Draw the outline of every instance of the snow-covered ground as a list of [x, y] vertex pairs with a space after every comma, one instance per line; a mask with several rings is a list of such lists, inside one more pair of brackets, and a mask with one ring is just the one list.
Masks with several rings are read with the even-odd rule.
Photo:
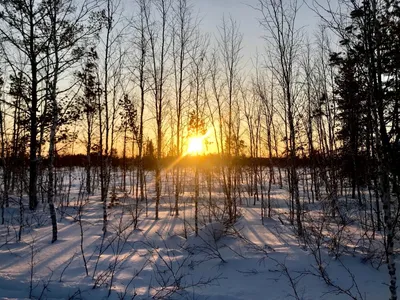
[[[154, 203], [151, 199], [153, 187], [149, 182], [148, 187], [150, 206], [146, 217], [143, 203], [138, 225], [139, 229], [134, 229], [132, 218], [135, 200], [130, 197], [121, 199], [119, 205], [108, 210], [109, 214], [108, 234], [103, 238], [102, 207], [98, 196], [91, 196], [83, 207], [81, 223], [79, 222], [78, 207], [74, 200], [64, 211], [64, 216], [58, 215], [58, 241], [51, 245], [51, 231], [47, 209], [31, 213], [26, 211], [21, 243], [16, 241], [19, 225], [19, 212], [17, 204], [13, 204], [5, 212], [7, 223], [0, 226], [0, 299], [22, 299], [26, 298], [45, 299], [144, 299], [152, 298], [197, 299], [348, 299], [353, 296], [359, 299], [388, 299], [387, 271], [384, 265], [377, 270], [363, 260], [355, 251], [353, 256], [346, 252], [339, 257], [333, 255], [324, 247], [317, 253], [323, 263], [324, 270], [332, 284], [328, 285], [319, 274], [313, 251], [296, 238], [292, 227], [276, 215], [270, 219], [265, 218], [263, 226], [260, 217], [260, 204], [253, 206], [251, 201], [243, 201], [240, 210], [241, 217], [235, 225], [228, 228], [214, 218], [211, 223], [202, 222], [198, 237], [193, 233], [193, 217], [194, 207], [189, 192], [178, 217], [171, 215], [168, 195], [163, 197], [160, 212], [160, 220], [154, 220]], [[285, 206], [286, 192], [273, 186], [274, 208]], [[207, 197], [200, 203], [202, 219], [207, 220]], [[71, 201], [76, 196], [79, 186], [76, 182], [72, 187]], [[219, 199], [220, 194], [213, 192], [213, 199]], [[88, 276], [85, 269], [84, 258], [87, 263]]]

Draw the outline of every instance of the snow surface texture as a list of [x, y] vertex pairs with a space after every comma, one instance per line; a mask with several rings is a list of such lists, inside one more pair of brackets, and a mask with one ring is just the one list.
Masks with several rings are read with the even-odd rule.
[[[5, 210], [7, 224], [1, 225], [0, 256], [0, 299], [24, 299], [28, 298], [43, 299], [169, 299], [350, 299], [349, 296], [326, 284], [320, 276], [315, 276], [317, 268], [312, 251], [303, 246], [293, 233], [293, 228], [275, 214], [273, 218], [264, 220], [264, 226], [260, 219], [260, 205], [253, 206], [244, 201], [240, 209], [241, 217], [233, 227], [227, 227], [215, 219], [207, 225], [204, 220], [208, 219], [205, 206], [200, 210], [202, 223], [198, 236], [194, 235], [193, 220], [194, 205], [188, 194], [178, 217], [172, 215], [169, 197], [163, 197], [160, 210], [160, 220], [154, 220], [154, 204], [150, 197], [148, 215], [144, 213], [143, 203], [137, 231], [132, 228], [132, 213], [135, 201], [132, 197], [121, 198], [119, 205], [108, 210], [109, 214], [108, 234], [102, 238], [102, 209], [98, 196], [92, 196], [83, 206], [81, 223], [78, 217], [78, 204], [71, 200], [70, 207], [58, 210], [59, 241], [51, 245], [51, 230], [46, 206], [34, 213], [26, 211], [21, 242], [16, 242], [19, 212], [15, 203]], [[387, 272], [384, 265], [378, 269], [362, 261], [360, 255], [342, 255], [338, 258], [330, 254], [327, 248], [320, 252], [325, 270], [334, 284], [358, 298], [371, 299], [388, 299]], [[286, 192], [273, 187], [274, 208], [285, 207]], [[87, 277], [82, 254], [80, 222], [83, 230], [83, 250], [88, 270]], [[217, 200], [220, 195], [213, 194]], [[79, 184], [74, 184], [76, 191]], [[153, 190], [149, 183], [148, 190]]]

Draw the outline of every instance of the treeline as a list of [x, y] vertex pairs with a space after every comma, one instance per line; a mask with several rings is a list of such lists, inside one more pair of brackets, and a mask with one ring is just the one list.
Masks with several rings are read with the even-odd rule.
[[[278, 168], [287, 168], [288, 164], [287, 158], [283, 157], [273, 157], [272, 159], [263, 157], [253, 157], [244, 156], [227, 158], [217, 154], [202, 155], [179, 157], [163, 157], [161, 160], [161, 168], [166, 169], [174, 165], [181, 167], [189, 167], [200, 166], [203, 168], [211, 168], [225, 166], [229, 164], [239, 167], [261, 166], [266, 167], [272, 166]], [[145, 170], [150, 171], [154, 171], [156, 167], [157, 159], [151, 156], [144, 156], [141, 163], [138, 157], [130, 157], [126, 158], [120, 157], [111, 157], [111, 165], [115, 168], [121, 169], [125, 166], [129, 169], [136, 169], [142, 163]], [[66, 167], [84, 167], [87, 162], [87, 156], [82, 154], [70, 155], [55, 156], [55, 166], [59, 168]], [[297, 157], [295, 163], [298, 168], [307, 168], [311, 165], [312, 161], [309, 157]], [[336, 164], [343, 167], [345, 177], [349, 176], [349, 170], [346, 169], [347, 163], [343, 163], [343, 156], [334, 158]], [[326, 166], [332, 161], [331, 157], [328, 162], [324, 157], [318, 157], [314, 156], [313, 161], [317, 159], [319, 167]], [[95, 167], [99, 167], [101, 162], [97, 153], [91, 153], [91, 163]], [[372, 162], [363, 161], [359, 163], [366, 168], [367, 164]], [[49, 161], [44, 158], [43, 163], [46, 167]], [[28, 158], [24, 161], [28, 163]], [[364, 159], [361, 156], [359, 160]]]
[[[271, 165], [275, 167], [283, 168], [287, 167], [288, 163], [287, 159], [283, 157], [278, 158], [274, 157], [272, 159], [260, 157], [256, 158], [247, 157], [245, 156], [227, 158], [217, 154], [210, 154], [206, 155], [191, 156], [179, 157], [163, 157], [161, 160], [161, 168], [164, 169], [168, 168], [173, 165], [176, 165], [180, 167], [190, 167], [199, 166], [206, 168], [231, 165], [240, 167], [261, 166], [267, 167]], [[155, 170], [157, 161], [155, 157], [148, 156], [144, 156], [141, 163], [137, 157], [133, 158], [112, 157], [111, 162], [112, 166], [118, 168], [123, 168], [125, 164], [130, 169], [135, 169], [143, 162], [143, 167], [147, 170]], [[87, 161], [87, 155], [77, 154], [79, 155], [66, 155], [56, 156], [55, 161], [55, 167], [84, 167]], [[295, 163], [297, 167], [309, 167], [311, 163], [311, 159], [297, 157]], [[91, 161], [93, 166], [99, 167], [100, 165], [99, 155], [91, 153]], [[320, 157], [319, 162], [320, 167], [329, 163], [322, 157]], [[336, 162], [337, 164], [341, 164], [342, 158], [337, 157]], [[44, 159], [42, 164], [47, 165], [48, 163], [47, 159]]]
[[[282, 168], [288, 168], [288, 161], [286, 157], [271, 157], [273, 158], [243, 156], [233, 157], [222, 156], [218, 154], [203, 155], [176, 157], [168, 156], [161, 158], [161, 169], [167, 169], [174, 165], [181, 167], [191, 167], [199, 166], [202, 168], [215, 168], [230, 165], [237, 167], [252, 167], [256, 166]], [[158, 160], [153, 156], [145, 155], [140, 159], [137, 157], [130, 157], [110, 156], [110, 163], [113, 168], [121, 169], [126, 168], [130, 170], [136, 169], [142, 164], [145, 171], [154, 171]], [[56, 154], [54, 158], [54, 166], [57, 168], [76, 168], [74, 167], [84, 168], [87, 164], [88, 159], [87, 155], [81, 154], [64, 154], [58, 155]], [[327, 166], [333, 158], [330, 158], [328, 162], [323, 156], [314, 155], [313, 159], [306, 157], [296, 157], [295, 165], [299, 168], [309, 168], [313, 161], [317, 160], [319, 166]], [[27, 166], [29, 163], [29, 156], [25, 156], [16, 158], [10, 157], [0, 161], [0, 166], [4, 168], [3, 164], [10, 166]], [[101, 166], [101, 162], [99, 153], [90, 153], [91, 166], [98, 168]], [[47, 168], [50, 162], [46, 157], [41, 160], [41, 166]], [[337, 165], [343, 164], [343, 156], [334, 158]], [[345, 177], [350, 176], [345, 164], [342, 171], [346, 173]], [[367, 162], [360, 164], [366, 166]]]

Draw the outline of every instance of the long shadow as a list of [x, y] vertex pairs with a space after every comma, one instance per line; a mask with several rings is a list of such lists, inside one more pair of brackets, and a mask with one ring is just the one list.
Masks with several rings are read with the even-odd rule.
[[[40, 246], [34, 248], [35, 251], [40, 251], [45, 248], [53, 246], [50, 244], [51, 236], [51, 230], [52, 230], [50, 226], [47, 226], [47, 228], [41, 228], [41, 233], [40, 237], [34, 238], [35, 242], [35, 244], [39, 244]], [[28, 253], [19, 257], [18, 259], [24, 259], [30, 256], [31, 255], [31, 251], [30, 246], [28, 242], [20, 242], [22, 243], [15, 242], [16, 245], [24, 245], [20, 248], [16, 248], [14, 252], [15, 254], [20, 253]], [[58, 230], [58, 234], [60, 238], [62, 232], [73, 227], [74, 223], [72, 223]], [[5, 267], [0, 267], [0, 271], [1, 270], [10, 266], [14, 264], [14, 262], [10, 262], [9, 264], [4, 266]], [[49, 241], [49, 243], [44, 243], [45, 239]]]
[[[260, 220], [258, 225], [250, 222], [246, 219], [247, 224], [246, 228], [253, 234], [256, 239], [263, 244], [267, 244], [272, 247], [276, 250], [280, 248], [288, 248], [292, 245], [285, 240], [286, 239], [281, 238], [280, 234], [276, 232], [273, 232], [270, 228], [266, 226], [261, 224]], [[273, 236], [276, 241], [274, 244], [270, 244], [268, 240], [263, 239], [260, 235], [260, 234], [256, 229], [255, 227], [258, 227], [263, 230], [266, 230], [269, 236]], [[280, 229], [280, 225], [276, 220], [272, 219], [271, 219], [264, 220], [268, 223], [267, 224], [276, 228], [278, 226]], [[256, 209], [248, 209], [247, 212], [253, 216], [259, 217], [259, 216], [255, 210]]]
[[[42, 260], [35, 264], [34, 268], [36, 273], [42, 271], [42, 266], [59, 260], [59, 254], [63, 253], [63, 256], [66, 256], [68, 261], [76, 251], [73, 251], [73, 249], [78, 249], [80, 244], [80, 239], [60, 239], [53, 244], [43, 243], [34, 248], [34, 251], [37, 252], [36, 256], [40, 256], [44, 252], [44, 256]], [[15, 268], [19, 270], [18, 275], [29, 271], [29, 262], [31, 258], [31, 251], [29, 248], [26, 255], [17, 258], [20, 262], [16, 263], [14, 259], [6, 265], [1, 268], [2, 271], [10, 267]], [[94, 239], [89, 245], [86, 238], [85, 249], [90, 249], [90, 247], [98, 241], [101, 237]], [[22, 269], [15, 266], [19, 264], [26, 264], [26, 271], [19, 271]], [[59, 264], [57, 268], [51, 270], [55, 271], [63, 265], [64, 261]], [[90, 228], [85, 231], [94, 231], [93, 227]], [[47, 256], [46, 253], [52, 253], [52, 256]], [[30, 247], [28, 244], [25, 249]], [[67, 229], [72, 228], [69, 225]], [[37, 239], [35, 243], [39, 243]], [[80, 226], [77, 223], [76, 226]], [[58, 249], [60, 251], [54, 251]], [[64, 254], [65, 253], [71, 253], [69, 254]]]

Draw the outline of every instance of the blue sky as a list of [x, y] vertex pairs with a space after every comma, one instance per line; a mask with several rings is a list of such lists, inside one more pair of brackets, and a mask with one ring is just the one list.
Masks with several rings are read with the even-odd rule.
[[[263, 29], [261, 28], [257, 19], [261, 17], [260, 13], [252, 8], [251, 6], [256, 6], [260, 2], [257, 0], [193, 0], [194, 7], [199, 11], [202, 18], [202, 28], [207, 32], [218, 35], [217, 26], [221, 26], [223, 15], [227, 16], [231, 15], [238, 23], [243, 36], [243, 58], [246, 60], [253, 58], [257, 51], [262, 53], [265, 42], [262, 39], [263, 33]], [[304, 3], [299, 12], [298, 17], [297, 24], [311, 35], [315, 32], [319, 19]]]

